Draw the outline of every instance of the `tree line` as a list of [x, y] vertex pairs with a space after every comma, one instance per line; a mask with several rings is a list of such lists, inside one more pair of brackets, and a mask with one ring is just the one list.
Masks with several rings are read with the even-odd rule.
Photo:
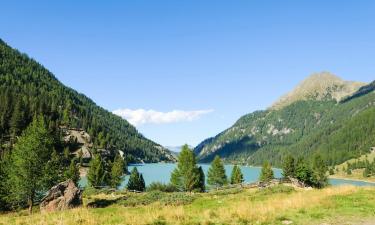
[[[51, 187], [64, 180], [71, 179], [77, 184], [80, 178], [79, 167], [80, 161], [79, 156], [72, 156], [66, 147], [59, 151], [55, 147], [67, 145], [60, 139], [56, 139], [53, 131], [48, 129], [48, 125], [43, 116], [37, 116], [18, 138], [12, 151], [6, 151], [1, 154], [0, 160], [0, 202], [1, 210], [22, 208], [28, 206], [31, 213], [33, 205], [39, 202], [43, 196]], [[153, 183], [147, 188], [142, 174], [134, 167], [130, 174], [126, 188], [132, 191], [159, 190], [171, 192], [206, 192], [206, 178], [202, 168], [198, 164], [194, 153], [186, 144], [180, 153], [177, 165], [170, 177], [170, 184]], [[111, 187], [116, 189], [123, 181], [127, 168], [126, 160], [118, 153], [112, 161], [103, 160], [101, 154], [96, 153], [91, 161], [87, 176], [89, 186], [96, 188]], [[293, 177], [310, 186], [321, 188], [327, 184], [327, 168], [321, 156], [316, 155], [310, 164], [301, 158], [296, 160], [290, 155], [285, 158], [283, 165], [283, 174], [285, 178]], [[245, 181], [240, 166], [235, 165], [232, 170], [230, 178], [227, 177], [224, 164], [220, 157], [216, 156], [212, 162], [207, 174], [207, 183], [210, 188], [218, 188], [230, 184], [241, 184]], [[265, 162], [262, 168], [259, 180], [267, 183], [275, 177], [270, 163]]]

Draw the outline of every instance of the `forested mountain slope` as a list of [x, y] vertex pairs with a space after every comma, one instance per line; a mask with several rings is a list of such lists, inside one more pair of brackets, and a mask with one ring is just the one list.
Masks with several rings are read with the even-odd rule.
[[150, 162], [169, 161], [174, 159], [168, 150], [144, 137], [131, 125], [123, 119], [98, 106], [91, 100], [84, 95], [79, 93], [72, 89], [65, 86], [56, 79], [54, 75], [34, 60], [10, 47], [0, 39], [0, 145], [0, 149], [9, 148], [11, 145], [32, 120], [35, 115], [43, 115], [48, 123], [51, 130], [60, 130], [61, 127], [76, 128], [82, 129], [88, 132], [92, 138], [94, 144], [94, 148], [98, 148], [106, 149], [113, 152], [119, 150], [124, 151], [129, 161], [141, 161]]
[[[370, 147], [375, 146], [375, 93], [370, 91], [358, 96], [358, 93], [363, 89], [347, 92], [358, 97], [348, 97], [342, 96], [343, 90], [324, 85], [315, 84], [319, 87], [324, 86], [330, 90], [317, 90], [315, 94], [289, 103], [285, 106], [252, 113], [241, 117], [233, 126], [214, 137], [204, 141], [194, 149], [201, 162], [211, 161], [215, 155], [219, 155], [228, 161], [246, 164], [259, 165], [267, 160], [272, 162], [276, 166], [280, 166], [283, 156], [290, 153], [298, 157], [309, 157], [318, 151], [330, 165], [336, 164], [369, 151]], [[338, 103], [334, 91], [339, 89], [340, 99], [349, 99]], [[314, 98], [324, 92], [324, 98]], [[326, 82], [322, 78], [320, 82]]]

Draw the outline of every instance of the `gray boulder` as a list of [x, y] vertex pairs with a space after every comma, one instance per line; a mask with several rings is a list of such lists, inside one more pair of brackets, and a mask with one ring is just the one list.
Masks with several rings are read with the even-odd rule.
[[47, 194], [42, 200], [40, 207], [41, 211], [49, 212], [52, 211], [58, 211], [78, 207], [82, 205], [82, 192], [75, 184], [72, 180], [68, 180], [58, 184], [50, 189]]

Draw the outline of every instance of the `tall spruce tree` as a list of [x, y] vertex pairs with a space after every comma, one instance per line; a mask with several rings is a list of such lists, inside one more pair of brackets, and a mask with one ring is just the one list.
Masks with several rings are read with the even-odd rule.
[[267, 162], [264, 162], [262, 167], [260, 175], [259, 180], [263, 182], [267, 182], [273, 179], [274, 179], [274, 174], [270, 163], [266, 161]]
[[187, 191], [189, 192], [196, 191], [197, 186], [199, 186], [201, 176], [196, 163], [196, 159], [194, 154], [192, 150], [190, 150], [188, 146], [184, 145], [179, 155], [178, 160], [177, 166], [173, 172], [172, 171], [170, 182], [180, 191]]
[[0, 188], [0, 211], [3, 211], [9, 209], [9, 205], [7, 199], [10, 191], [7, 183], [9, 178], [8, 175], [9, 163], [10, 161], [7, 153], [6, 152], [2, 152], [4, 153], [0, 154]]
[[90, 187], [91, 186], [95, 188], [97, 188], [105, 185], [106, 175], [105, 169], [104, 167], [104, 163], [100, 154], [98, 152], [90, 162], [90, 167], [87, 176]]
[[131, 172], [127, 186], [127, 189], [131, 191], [138, 191], [143, 192], [145, 189], [145, 182], [143, 178], [143, 175], [139, 173], [136, 167], [134, 167]]
[[227, 177], [225, 171], [224, 165], [222, 161], [219, 156], [215, 156], [214, 160], [212, 162], [210, 167], [208, 171], [208, 181], [207, 179], [208, 184], [214, 187], [220, 187], [228, 183]]
[[311, 169], [304, 159], [302, 158], [300, 158], [297, 160], [295, 174], [295, 178], [307, 185], [312, 185], [312, 179], [313, 173]]
[[51, 155], [53, 147], [53, 139], [47, 130], [43, 117], [36, 117], [28, 128], [26, 129], [18, 140], [12, 152], [11, 157], [12, 164], [9, 172], [10, 194], [13, 205], [18, 205], [23, 206], [26, 202], [29, 208], [29, 213], [32, 213], [32, 209], [34, 202], [42, 197], [42, 194], [50, 188], [51, 180], [47, 184], [45, 175], [48, 174], [46, 169], [51, 169], [46, 166], [51, 158]]
[[238, 165], [234, 165], [233, 170], [232, 168], [231, 179], [231, 184], [240, 184], [244, 182], [244, 178], [241, 170], [239, 166]]
[[296, 171], [295, 164], [295, 160], [293, 156], [289, 154], [284, 158], [282, 166], [282, 170], [283, 170], [282, 174], [284, 178], [295, 177], [295, 169]]
[[77, 186], [80, 178], [79, 166], [77, 164], [76, 159], [72, 159], [70, 164], [67, 170], [65, 171], [64, 176], [65, 180], [71, 179]]
[[45, 182], [47, 186], [51, 187], [55, 185], [64, 179], [62, 174], [64, 169], [65, 169], [63, 164], [62, 163], [62, 157], [58, 154], [56, 150], [53, 150], [51, 157], [47, 163], [46, 166], [46, 171], [44, 175], [44, 182]]
[[196, 186], [195, 190], [201, 192], [205, 192], [206, 187], [205, 186], [205, 175], [202, 167], [200, 165], [198, 169], [199, 178], [199, 182], [197, 184], [197, 188]]
[[116, 188], [121, 184], [122, 180], [122, 176], [124, 175], [125, 169], [125, 162], [123, 158], [118, 154], [115, 157], [114, 161], [112, 164], [110, 176], [110, 185], [112, 188]]
[[328, 185], [328, 179], [327, 174], [328, 168], [321, 155], [320, 154], [316, 154], [313, 159], [312, 165], [313, 177], [312, 176], [313, 181], [313, 185], [318, 188], [322, 188]]

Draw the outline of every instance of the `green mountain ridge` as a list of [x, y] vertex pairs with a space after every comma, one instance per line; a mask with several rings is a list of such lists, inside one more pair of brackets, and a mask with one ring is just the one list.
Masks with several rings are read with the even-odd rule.
[[[345, 96], [341, 88], [337, 90], [335, 82], [328, 86], [325, 79], [317, 79], [321, 84], [315, 82], [314, 86], [323, 87], [330, 90], [320, 89], [318, 94], [291, 102], [282, 107], [273, 108], [244, 115], [231, 127], [212, 138], [206, 139], [193, 150], [201, 162], [209, 162], [218, 154], [228, 162], [255, 165], [259, 165], [266, 161], [270, 161], [275, 166], [280, 166], [283, 157], [289, 153], [297, 157], [309, 158], [315, 153], [319, 152], [330, 165], [338, 164], [346, 160], [360, 155], [369, 151], [370, 147], [375, 146], [375, 92], [369, 91], [370, 87], [348, 88], [350, 96]], [[335, 98], [335, 93], [331, 91], [339, 90], [340, 99]], [[324, 76], [332, 79], [332, 75]], [[297, 87], [301, 93], [301, 87]], [[314, 92], [308, 90], [309, 94]], [[316, 96], [325, 96], [324, 98]], [[358, 83], [354, 83], [356, 87]]]
[[130, 162], [149, 162], [174, 161], [174, 158], [168, 150], [160, 145], [146, 138], [125, 120], [117, 116], [97, 105], [89, 98], [66, 86], [56, 79], [56, 77], [39, 63], [9, 46], [0, 39], [0, 148], [0, 152], [10, 146], [31, 121], [34, 116], [42, 114], [46, 119], [49, 126], [52, 130], [64, 127], [83, 129], [89, 133], [94, 144], [94, 148], [101, 149], [105, 149], [113, 153], [119, 150], [123, 151]]

